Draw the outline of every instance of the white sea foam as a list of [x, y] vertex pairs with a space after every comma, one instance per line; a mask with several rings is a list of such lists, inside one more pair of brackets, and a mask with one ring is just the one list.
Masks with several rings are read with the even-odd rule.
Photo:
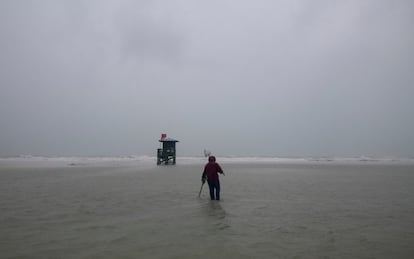
[[[107, 166], [108, 165], [149, 165], [156, 164], [156, 156], [141, 156], [137, 155], [119, 156], [72, 156], [68, 157], [48, 156], [41, 156], [23, 155], [16, 157], [0, 158], [0, 162], [20, 163], [37, 163], [50, 164], [74, 166], [101, 165]], [[368, 163], [376, 163], [381, 164], [385, 163], [400, 164], [414, 164], [414, 158], [379, 157], [370, 157], [366, 156], [354, 157], [277, 157], [255, 156], [216, 156], [219, 163], [269, 163], [292, 164], [323, 163], [331, 163], [335, 164], [350, 163], [359, 163], [363, 164]], [[207, 161], [207, 157], [197, 156], [182, 156], [177, 158], [177, 164], [202, 164]]]
[[111, 166], [130, 165], [134, 165], [138, 164], [143, 165], [151, 165], [156, 163], [156, 158], [148, 156], [106, 156], [100, 156], [92, 157], [88, 156], [54, 157], [39, 156], [25, 155], [16, 157], [0, 158], [0, 163], [11, 165], [29, 165], [33, 164], [45, 166]]

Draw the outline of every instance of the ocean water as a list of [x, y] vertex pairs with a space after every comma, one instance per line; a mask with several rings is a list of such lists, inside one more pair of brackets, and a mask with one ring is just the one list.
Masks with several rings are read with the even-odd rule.
[[414, 165], [409, 163], [376, 162], [342, 163], [319, 162], [299, 163], [285, 163], [253, 161], [243, 163], [228, 160], [221, 163], [226, 175], [221, 177], [222, 201], [209, 201], [207, 185], [203, 187], [202, 195], [198, 198], [203, 161], [196, 159], [172, 166], [156, 166], [152, 163], [121, 159], [110, 163], [93, 163], [80, 159], [36, 162], [37, 161], [0, 161], [0, 258], [414, 258]]

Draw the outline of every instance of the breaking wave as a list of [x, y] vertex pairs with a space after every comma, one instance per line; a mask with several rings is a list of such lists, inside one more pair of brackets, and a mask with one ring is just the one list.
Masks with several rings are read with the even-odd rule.
[[[414, 158], [379, 157], [369, 157], [365, 156], [355, 157], [283, 157], [249, 156], [217, 156], [220, 163], [284, 163], [295, 164], [318, 163], [391, 163], [414, 164]], [[119, 156], [71, 156], [65, 157], [55, 156], [44, 156], [22, 155], [16, 157], [0, 158], [0, 162], [46, 162], [63, 163], [71, 166], [82, 165], [111, 165], [124, 165], [130, 163], [137, 164], [156, 164], [156, 156], [141, 156], [137, 155]], [[177, 157], [177, 164], [201, 164], [205, 163], [207, 159], [201, 156], [181, 156]]]

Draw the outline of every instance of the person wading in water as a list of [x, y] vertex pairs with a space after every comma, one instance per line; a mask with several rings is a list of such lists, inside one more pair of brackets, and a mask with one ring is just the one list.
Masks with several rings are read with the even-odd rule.
[[213, 156], [209, 156], [208, 163], [205, 165], [204, 170], [202, 176], [202, 183], [204, 184], [207, 179], [207, 181], [209, 186], [210, 196], [211, 200], [220, 200], [220, 185], [218, 173], [225, 175], [222, 169], [219, 164], [215, 162], [216, 158]]

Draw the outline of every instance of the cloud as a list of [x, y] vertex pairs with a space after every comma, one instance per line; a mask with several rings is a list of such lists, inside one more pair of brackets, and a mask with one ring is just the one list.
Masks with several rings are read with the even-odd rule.
[[0, 1], [0, 56], [0, 116], [3, 128], [0, 134], [0, 155], [28, 153], [37, 154], [102, 154], [135, 153], [152, 154], [159, 134], [164, 131], [181, 140], [182, 154], [196, 154], [207, 147], [217, 153], [230, 154], [306, 155], [412, 154], [414, 124], [411, 118], [414, 79], [410, 69], [413, 65], [413, 4], [409, 1], [256, 1], [217, 1], [199, 2], [179, 0], [171, 1], [44, 1], [33, 2]]

